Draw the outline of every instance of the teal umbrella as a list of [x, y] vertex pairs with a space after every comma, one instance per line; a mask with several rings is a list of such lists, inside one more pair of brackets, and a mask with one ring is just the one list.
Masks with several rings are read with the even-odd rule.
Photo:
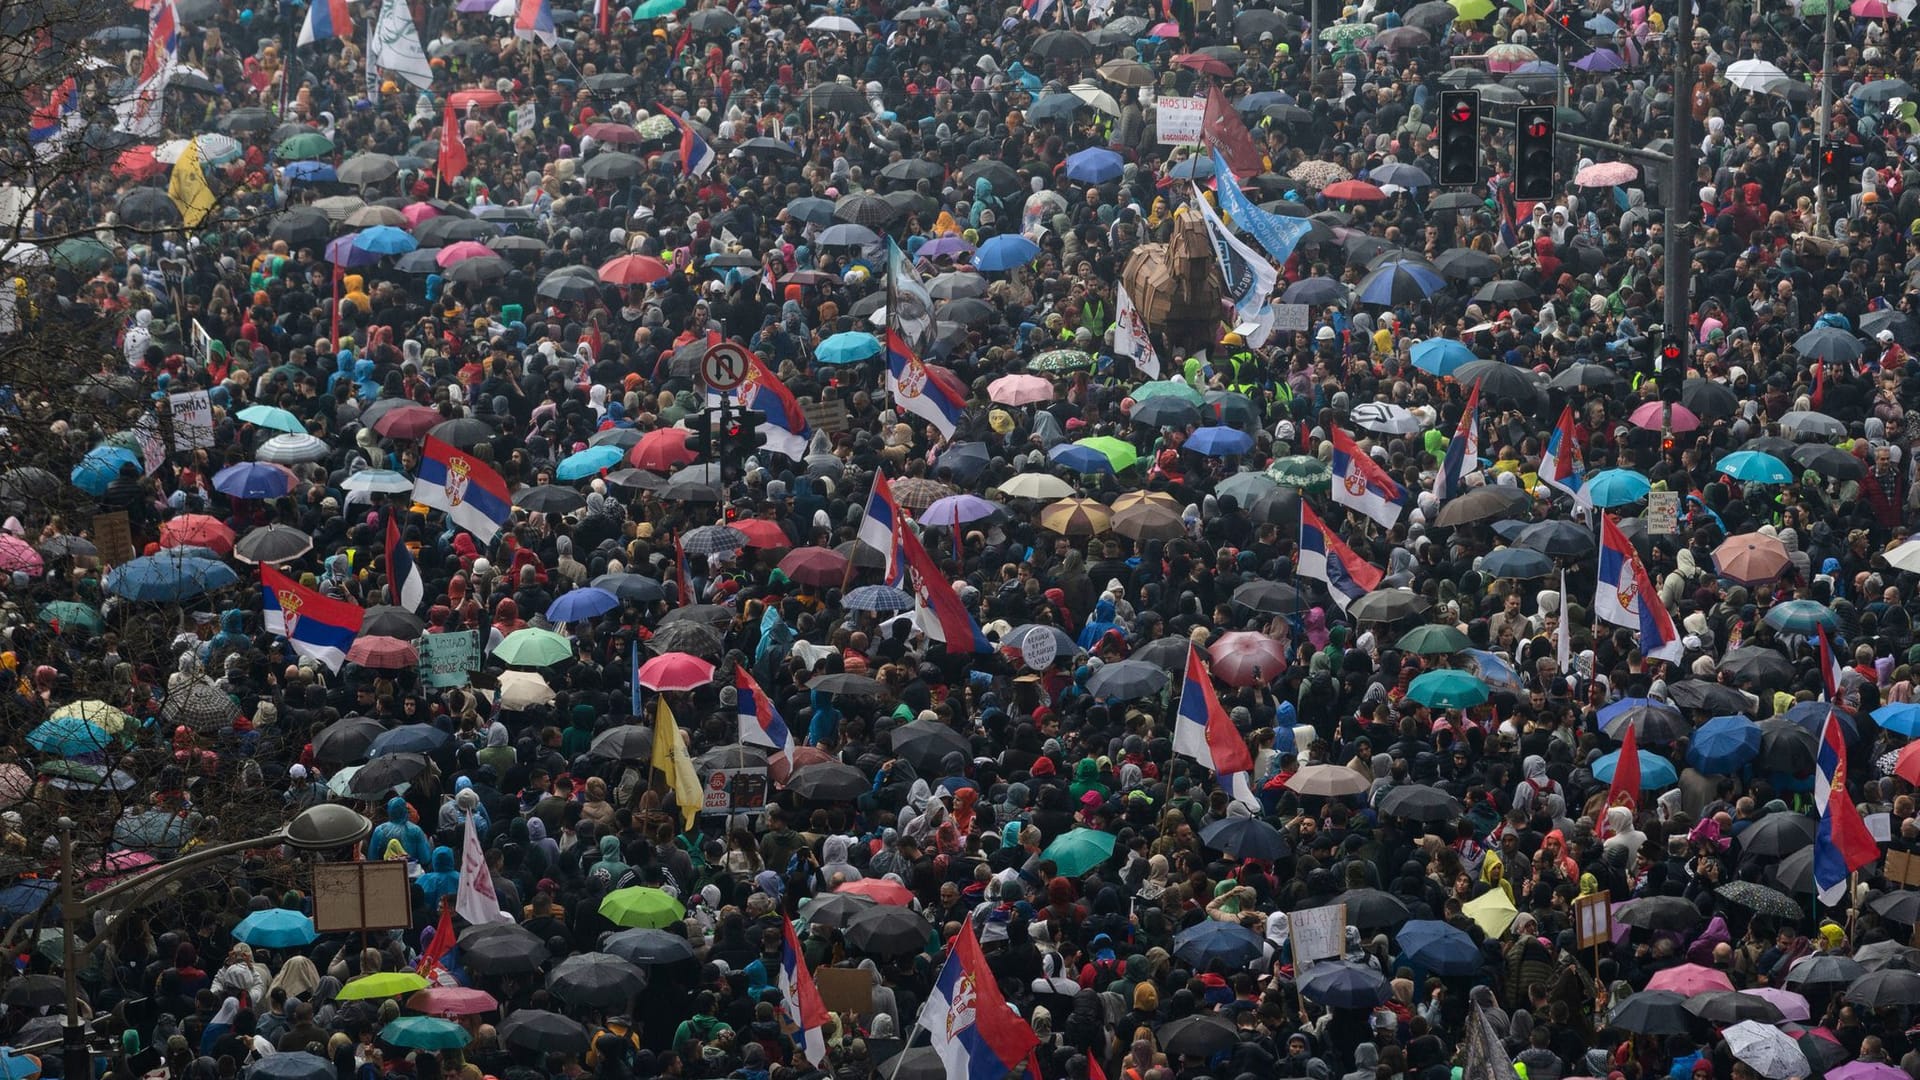
[[240, 410], [236, 415], [237, 419], [261, 427], [289, 434], [307, 434], [307, 428], [293, 413], [281, 408], [256, 404]]
[[[1642, 750], [1636, 750], [1640, 763], [1640, 785], [1643, 790], [1653, 790], [1674, 785], [1677, 781], [1677, 775], [1671, 762], [1657, 754]], [[1616, 750], [1595, 760], [1592, 769], [1595, 779], [1605, 783], [1611, 783], [1620, 757], [1620, 751]]]
[[1431, 708], [1442, 709], [1462, 709], [1483, 704], [1489, 699], [1489, 693], [1484, 683], [1465, 671], [1443, 669], [1425, 673], [1415, 678], [1408, 687], [1407, 697]]
[[549, 630], [527, 627], [510, 633], [494, 651], [494, 656], [504, 664], [526, 667], [544, 667], [560, 663], [572, 657], [574, 652], [572, 644], [567, 638]]
[[1777, 630], [1809, 636], [1815, 634], [1818, 628], [1824, 627], [1831, 633], [1839, 630], [1838, 618], [1832, 610], [1824, 605], [1810, 600], [1796, 600], [1772, 606], [1764, 615], [1764, 621]]
[[835, 365], [855, 363], [877, 355], [881, 350], [880, 342], [874, 335], [863, 332], [853, 331], [836, 334], [822, 342], [815, 351], [816, 362]]
[[98, 611], [83, 603], [75, 601], [52, 601], [42, 606], [37, 613], [41, 622], [51, 624], [57, 621], [63, 630], [76, 627], [86, 632], [96, 635], [104, 631], [104, 622]]
[[1650, 490], [1650, 483], [1647, 477], [1635, 471], [1623, 469], [1610, 469], [1595, 473], [1586, 478], [1582, 486], [1594, 505], [1605, 508], [1633, 503], [1645, 498]]
[[390, 1022], [380, 1029], [380, 1039], [392, 1046], [424, 1050], [461, 1049], [469, 1043], [471, 1037], [458, 1023], [444, 1018], [423, 1016], [404, 1016]]
[[1054, 862], [1060, 875], [1071, 878], [1084, 874], [1112, 857], [1116, 838], [1113, 834], [1089, 828], [1076, 828], [1055, 839], [1042, 853], [1042, 857]]

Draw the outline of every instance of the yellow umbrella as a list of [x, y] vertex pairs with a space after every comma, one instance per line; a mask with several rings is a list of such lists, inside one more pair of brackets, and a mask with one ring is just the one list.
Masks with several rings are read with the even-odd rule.
[[1157, 506], [1170, 511], [1177, 516], [1183, 514], [1184, 508], [1171, 494], [1165, 492], [1131, 491], [1118, 496], [1110, 505], [1110, 509], [1117, 514], [1138, 505]]
[[1112, 514], [1106, 505], [1083, 497], [1070, 497], [1049, 505], [1041, 511], [1040, 520], [1043, 528], [1067, 536], [1091, 536], [1108, 531], [1111, 525]]
[[1474, 920], [1490, 938], [1497, 938], [1504, 934], [1517, 916], [1518, 912], [1512, 901], [1507, 897], [1504, 890], [1496, 888], [1461, 906], [1462, 912]]
[[1491, 0], [1450, 0], [1458, 13], [1460, 18], [1469, 21], [1476, 21], [1486, 18], [1493, 11], [1495, 6]]
[[134, 721], [123, 711], [103, 701], [90, 699], [71, 703], [63, 706], [53, 714], [52, 719], [75, 718], [92, 725], [111, 735], [118, 735]]

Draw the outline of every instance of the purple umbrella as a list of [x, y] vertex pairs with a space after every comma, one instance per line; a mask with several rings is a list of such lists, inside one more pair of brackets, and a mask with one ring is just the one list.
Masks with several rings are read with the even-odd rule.
[[1588, 72], [1608, 72], [1622, 69], [1627, 66], [1626, 61], [1618, 53], [1606, 48], [1601, 48], [1575, 62], [1573, 66], [1580, 70]]
[[944, 257], [955, 257], [973, 252], [975, 247], [959, 236], [948, 235], [937, 238], [920, 247], [916, 253], [916, 258], [929, 259]]
[[460, 0], [456, 5], [456, 11], [465, 13], [488, 12], [493, 6], [493, 0]]
[[378, 253], [369, 251], [357, 247], [353, 244], [358, 237], [358, 233], [349, 233], [330, 241], [325, 248], [325, 260], [337, 266], [347, 268], [371, 265], [378, 262], [382, 256]]
[[995, 504], [972, 494], [958, 494], [937, 499], [918, 517], [922, 524], [941, 525], [955, 526], [989, 517], [1001, 509]]
[[1905, 1071], [1883, 1063], [1854, 1061], [1833, 1069], [1828, 1070], [1825, 1075], [1831, 1080], [1896, 1080], [1905, 1075]]

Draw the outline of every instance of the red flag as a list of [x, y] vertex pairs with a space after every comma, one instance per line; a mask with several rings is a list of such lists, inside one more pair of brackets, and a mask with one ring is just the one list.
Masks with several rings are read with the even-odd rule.
[[459, 121], [453, 106], [449, 102], [444, 111], [438, 165], [440, 179], [450, 181], [463, 173], [468, 163], [468, 157], [461, 139]]
[[1265, 162], [1255, 146], [1247, 129], [1221, 88], [1216, 84], [1209, 91], [1203, 118], [1203, 141], [1220, 151], [1237, 177], [1245, 179], [1265, 172]]
[[1088, 1080], [1107, 1080], [1106, 1075], [1098, 1057], [1090, 1053], [1087, 1058], [1088, 1066]]
[[436, 984], [440, 984], [441, 961], [452, 948], [456, 939], [453, 924], [453, 905], [451, 899], [443, 897], [439, 919], [431, 941], [422, 953], [416, 966], [416, 973]]
[[[1607, 809], [1623, 804], [1631, 809], [1637, 808], [1641, 785], [1641, 774], [1635, 729], [1629, 724], [1623, 737], [1607, 799]], [[1604, 810], [1599, 832], [1603, 840], [1607, 834]]]

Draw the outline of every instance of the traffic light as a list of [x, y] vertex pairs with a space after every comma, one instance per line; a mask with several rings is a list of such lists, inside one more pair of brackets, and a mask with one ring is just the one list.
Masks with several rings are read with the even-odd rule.
[[736, 456], [748, 456], [766, 447], [768, 437], [763, 429], [767, 419], [765, 412], [753, 410], [741, 410], [731, 414], [731, 419], [727, 433], [728, 446]]
[[715, 460], [712, 426], [709, 422], [709, 414], [703, 412], [687, 418], [693, 426], [685, 444], [687, 449], [696, 455], [696, 460], [702, 461]]
[[1442, 90], [1439, 130], [1440, 184], [1445, 185], [1472, 185], [1478, 183], [1480, 154], [1479, 93], [1475, 90]]
[[1525, 201], [1551, 199], [1554, 192], [1556, 166], [1555, 123], [1554, 106], [1521, 106], [1516, 112], [1515, 170], [1514, 198]]
[[1656, 373], [1667, 371], [1681, 371], [1684, 367], [1684, 349], [1678, 340], [1670, 338], [1663, 342], [1656, 359], [1654, 369]]
[[1818, 143], [1816, 149], [1819, 165], [1819, 179], [1823, 197], [1829, 203], [1848, 201], [1860, 191], [1860, 171], [1864, 160], [1849, 143]]

